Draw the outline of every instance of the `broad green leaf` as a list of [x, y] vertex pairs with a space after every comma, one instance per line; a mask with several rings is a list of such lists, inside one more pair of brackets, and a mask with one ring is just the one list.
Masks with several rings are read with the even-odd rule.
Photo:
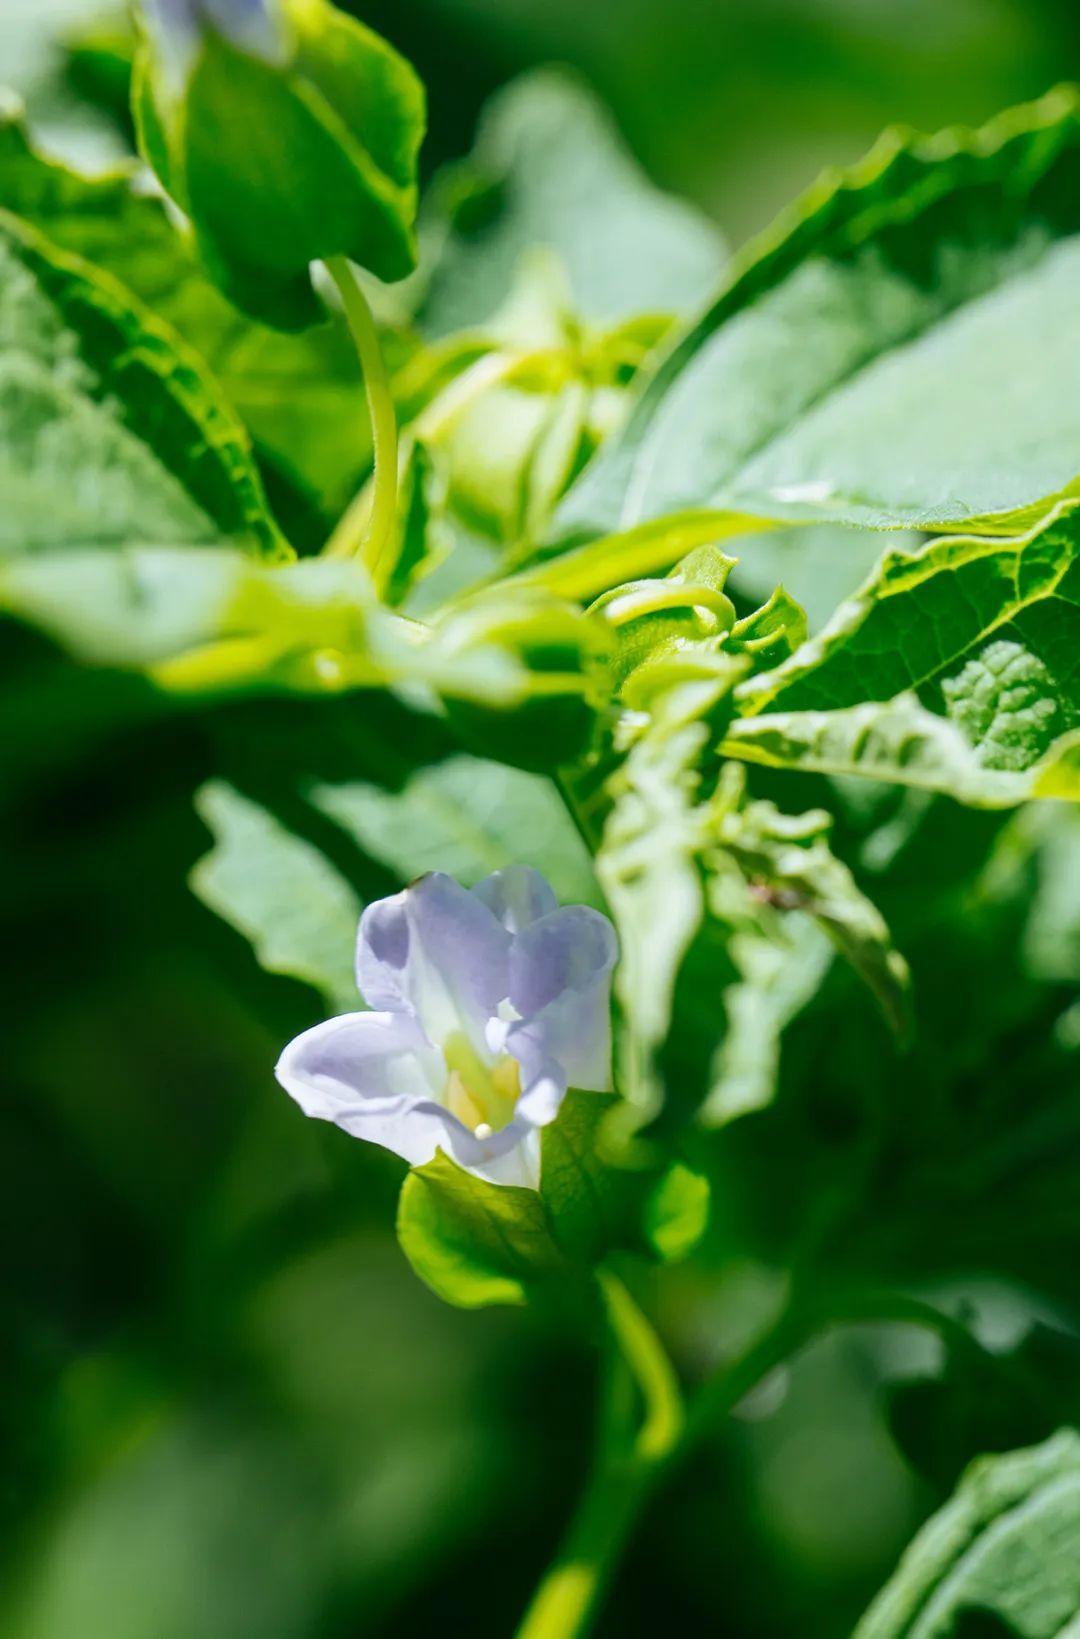
[[0, 210], [0, 368], [5, 386], [0, 401], [0, 459], [5, 495], [0, 551], [6, 557], [74, 546], [118, 546], [140, 541], [208, 545], [225, 540], [268, 558], [288, 551], [269, 517], [243, 429], [223, 401], [198, 357], [109, 277], [56, 247], [26, 223]]
[[410, 67], [380, 36], [324, 0], [285, 0], [262, 20], [272, 39], [231, 40], [196, 17], [150, 9], [136, 71], [135, 102], [141, 148], [163, 185], [190, 219], [207, 267], [239, 307], [285, 330], [317, 321], [321, 311], [311, 287], [309, 265], [317, 259], [346, 256], [386, 280], [401, 279], [415, 266], [416, 159], [425, 119], [423, 88]]
[[857, 1627], [854, 1639], [950, 1639], [963, 1612], [987, 1612], [1027, 1639], [1063, 1639], [1080, 1618], [1080, 1434], [1067, 1428], [1040, 1446], [978, 1461], [968, 1470], [952, 1500], [925, 1525], [904, 1556], [896, 1572]]
[[367, 854], [391, 868], [402, 880], [410, 880], [430, 870], [444, 870], [469, 887], [491, 872], [524, 861], [537, 868], [549, 880], [560, 902], [598, 904], [598, 891], [588, 853], [550, 779], [463, 754], [416, 772], [400, 792], [362, 783], [318, 787], [312, 794], [312, 802], [356, 839]]
[[411, 1170], [402, 1187], [397, 1222], [399, 1240], [416, 1273], [444, 1300], [467, 1309], [494, 1304], [525, 1304], [535, 1283], [566, 1272], [567, 1265], [552, 1237], [548, 1215], [537, 1190], [491, 1184], [470, 1175], [441, 1154], [425, 1166]]
[[1059, 360], [1080, 335], [1080, 308], [1075, 299], [1080, 253], [1080, 124], [1077, 93], [1067, 88], [1003, 116], [980, 131], [952, 130], [931, 138], [889, 132], [860, 165], [828, 175], [737, 259], [710, 310], [674, 348], [648, 386], [623, 434], [600, 455], [561, 507], [551, 538], [563, 545], [638, 527], [648, 521], [705, 508], [720, 529], [733, 513], [800, 522], [835, 521], [891, 528], [1022, 527], [1077, 487], [1080, 395], [1063, 388]]
[[250, 941], [258, 963], [268, 971], [295, 977], [319, 989], [331, 1011], [352, 1011], [361, 1006], [353, 973], [353, 953], [362, 903], [348, 882], [314, 846], [287, 831], [271, 814], [223, 781], [205, 784], [196, 795], [195, 807], [214, 838], [214, 847], [193, 868], [189, 883], [196, 896]]
[[607, 325], [644, 312], [679, 313], [692, 310], [707, 294], [723, 265], [723, 248], [717, 231], [690, 206], [662, 194], [649, 183], [625, 149], [610, 117], [583, 83], [562, 70], [543, 69], [518, 79], [487, 105], [472, 156], [441, 176], [424, 215], [425, 234], [439, 249], [420, 319], [426, 331], [435, 336], [485, 323], [511, 290], [523, 256], [541, 247], [554, 253], [566, 269], [573, 308], [588, 322]]
[[177, 230], [160, 199], [147, 193], [134, 166], [89, 178], [39, 154], [29, 138], [17, 107], [0, 110], [0, 206], [29, 222], [63, 250], [79, 255], [114, 277], [175, 330], [209, 364], [230, 403], [274, 465], [330, 512], [342, 509], [370, 457], [370, 437], [359, 365], [343, 319], [327, 314], [326, 323], [301, 335], [284, 335], [241, 315], [202, 271], [187, 240]]

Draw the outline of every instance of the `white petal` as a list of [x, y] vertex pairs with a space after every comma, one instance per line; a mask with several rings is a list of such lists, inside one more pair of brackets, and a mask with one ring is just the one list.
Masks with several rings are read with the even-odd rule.
[[515, 937], [510, 956], [510, 1000], [522, 1018], [507, 1031], [506, 1046], [522, 1064], [526, 1084], [544, 1074], [544, 1066], [557, 1065], [568, 1085], [585, 1090], [606, 1091], [611, 1084], [610, 984], [618, 947], [614, 931], [607, 917], [585, 907], [566, 907], [541, 918]]
[[510, 1125], [483, 1142], [461, 1126], [459, 1134], [447, 1134], [440, 1147], [459, 1165], [477, 1177], [499, 1185], [538, 1189], [540, 1181], [540, 1133], [534, 1125], [519, 1114]]
[[513, 865], [492, 873], [477, 884], [471, 891], [487, 905], [502, 925], [512, 934], [517, 934], [532, 923], [558, 909], [558, 899], [544, 877], [534, 868], [523, 865]]
[[301, 1034], [286, 1047], [275, 1069], [278, 1081], [308, 1115], [333, 1122], [351, 1134], [390, 1149], [414, 1165], [432, 1159], [444, 1134], [446, 1122], [455, 1119], [432, 1102], [432, 1089], [445, 1074], [440, 1054], [433, 1050], [414, 1020], [398, 1013], [355, 1013], [331, 1019]]
[[508, 991], [510, 937], [483, 902], [444, 873], [430, 873], [401, 893], [368, 906], [361, 917], [357, 953], [357, 977], [360, 990], [372, 1007], [415, 1014], [432, 1043], [442, 1044], [454, 1031], [464, 1030], [477, 1051], [487, 1055], [485, 1026]]

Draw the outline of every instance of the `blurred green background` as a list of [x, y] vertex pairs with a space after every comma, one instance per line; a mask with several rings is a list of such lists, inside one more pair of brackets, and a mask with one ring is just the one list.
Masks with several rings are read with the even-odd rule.
[[[6, 1008], [1, 1169], [4, 1352], [1, 1631], [15, 1639], [312, 1639], [445, 1633], [505, 1639], [556, 1541], [588, 1460], [595, 1360], [589, 1346], [550, 1319], [448, 1310], [418, 1285], [392, 1239], [399, 1164], [300, 1117], [270, 1075], [281, 1042], [318, 1016], [313, 992], [258, 971], [245, 944], [186, 892], [185, 876], [209, 844], [190, 794], [215, 774], [280, 797], [300, 775], [378, 779], [387, 740], [420, 762], [439, 737], [385, 702], [271, 703], [167, 717], [125, 686], [125, 730], [107, 678], [73, 692], [34, 640], [4, 629], [2, 908]], [[1033, 1313], [1064, 1322], [1075, 1295], [1075, 1211], [1040, 1214], [1043, 1200], [1077, 1200], [1077, 1133], [1058, 1130], [1035, 1176], [998, 1168], [989, 1218], [953, 1182], [977, 1135], [1000, 1133], [1018, 1100], [1038, 1115], [1076, 1070], [1080, 952], [1076, 827], [1066, 815], [1005, 818], [877, 797], [849, 802], [841, 838], [913, 963], [919, 1000], [920, 1045], [906, 1062], [891, 1059], [863, 997], [839, 971], [788, 1034], [779, 1104], [714, 1138], [708, 1152], [720, 1203], [706, 1256], [652, 1294], [681, 1367], [690, 1377], [721, 1357], [776, 1297], [791, 1222], [847, 1165], [851, 1113], [866, 1077], [881, 1076], [896, 1127], [873, 1232], [850, 1249], [851, 1260], [931, 1283], [961, 1276], [996, 1346]], [[738, 244], [825, 165], [855, 158], [885, 124], [977, 121], [1074, 73], [1080, 60], [1080, 11], [1068, 0], [382, 0], [359, 9], [414, 60], [430, 86], [429, 168], [466, 150], [483, 97], [524, 67], [553, 59], [577, 65], [611, 104], [634, 150], [656, 180], [699, 201]], [[896, 1327], [833, 1332], [761, 1393], [648, 1513], [600, 1625], [602, 1636], [698, 1631], [760, 1639], [843, 1635], [970, 1453], [992, 1436], [954, 1412], [923, 1473], [890, 1435], [890, 1380], [933, 1364], [927, 1345]], [[3, 0], [0, 77], [26, 96], [39, 131], [87, 164], [116, 150], [115, 127], [76, 103], [54, 40], [98, 9], [79, 0]], [[394, 879], [358, 856], [343, 861], [367, 897], [394, 890]], [[1008, 1267], [1013, 1285], [980, 1273]]]

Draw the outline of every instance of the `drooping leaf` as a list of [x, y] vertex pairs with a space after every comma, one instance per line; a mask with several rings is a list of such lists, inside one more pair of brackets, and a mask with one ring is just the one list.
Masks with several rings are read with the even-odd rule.
[[812, 997], [832, 958], [830, 939], [807, 916], [797, 913], [772, 915], [766, 927], [731, 929], [727, 946], [738, 975], [723, 991], [725, 1030], [715, 1052], [701, 1118], [706, 1125], [717, 1126], [770, 1104], [777, 1090], [782, 1032], [790, 1021]]
[[950, 1639], [963, 1612], [984, 1612], [1029, 1639], [1063, 1639], [1080, 1617], [1080, 1434], [1067, 1428], [1040, 1446], [979, 1460], [968, 1470], [952, 1500], [925, 1525], [904, 1556], [896, 1572], [857, 1627], [855, 1639]]
[[668, 1032], [678, 971], [704, 914], [704, 899], [697, 858], [702, 842], [701, 818], [695, 806], [701, 777], [696, 766], [709, 733], [703, 721], [681, 721], [672, 702], [670, 731], [647, 735], [632, 749], [611, 783], [613, 801], [596, 861], [598, 875], [619, 934], [621, 955], [614, 991], [624, 1013], [621, 1088], [643, 1121], [658, 1112], [664, 1096], [656, 1058]]
[[551, 539], [565, 545], [705, 508], [718, 528], [732, 513], [803, 522], [836, 521], [880, 527], [1022, 527], [1075, 487], [1080, 396], [1062, 390], [1059, 359], [1078, 323], [1074, 293], [1080, 244], [1078, 94], [1067, 88], [1003, 116], [979, 132], [955, 130], [930, 138], [890, 132], [858, 166], [828, 175], [736, 260], [714, 304], [671, 353], [648, 387], [623, 433], [594, 463], [561, 507]]
[[283, 5], [241, 19], [232, 39], [205, 22], [151, 2], [136, 72], [134, 93], [140, 146], [166, 189], [190, 219], [207, 267], [239, 307], [285, 330], [318, 321], [321, 310], [312, 290], [309, 269], [312, 261], [343, 255], [387, 280], [401, 279], [415, 266], [416, 159], [425, 119], [423, 88], [407, 62], [378, 35], [325, 0], [284, 0]]
[[257, 960], [264, 969], [299, 979], [319, 989], [331, 1011], [352, 1011], [362, 1006], [353, 972], [353, 951], [362, 903], [349, 883], [314, 846], [286, 830], [272, 815], [223, 781], [205, 784], [196, 795], [196, 809], [214, 837], [214, 847], [194, 868], [189, 883], [197, 897], [250, 941]]
[[438, 256], [421, 314], [424, 329], [433, 336], [485, 323], [500, 307], [514, 281], [522, 257], [541, 247], [554, 253], [566, 270], [573, 307], [586, 321], [607, 325], [645, 312], [678, 313], [692, 310], [716, 281], [724, 258], [719, 234], [694, 208], [660, 193], [645, 178], [623, 146], [610, 117], [583, 83], [562, 70], [543, 69], [516, 80], [487, 105], [473, 154], [442, 177], [426, 212], [428, 234], [439, 244]]
[[[527, 710], [533, 689], [546, 705], [546, 680], [528, 669], [517, 650], [499, 643], [497, 634], [458, 648], [376, 604], [364, 569], [355, 562], [318, 558], [271, 568], [233, 551], [162, 547], [64, 550], [18, 558], [0, 567], [0, 610], [42, 631], [82, 662], [148, 671], [162, 689], [193, 697], [260, 691], [331, 694], [407, 681], [477, 706], [500, 721], [518, 707]], [[568, 691], [573, 680], [559, 679]]]

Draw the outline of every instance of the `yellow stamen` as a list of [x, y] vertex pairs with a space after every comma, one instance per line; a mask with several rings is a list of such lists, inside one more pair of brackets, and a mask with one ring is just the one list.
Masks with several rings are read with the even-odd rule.
[[446, 1098], [447, 1108], [480, 1137], [485, 1138], [502, 1129], [512, 1120], [520, 1092], [520, 1069], [516, 1060], [506, 1054], [493, 1067], [486, 1064], [463, 1032], [454, 1032], [443, 1045], [443, 1052], [449, 1071]]

